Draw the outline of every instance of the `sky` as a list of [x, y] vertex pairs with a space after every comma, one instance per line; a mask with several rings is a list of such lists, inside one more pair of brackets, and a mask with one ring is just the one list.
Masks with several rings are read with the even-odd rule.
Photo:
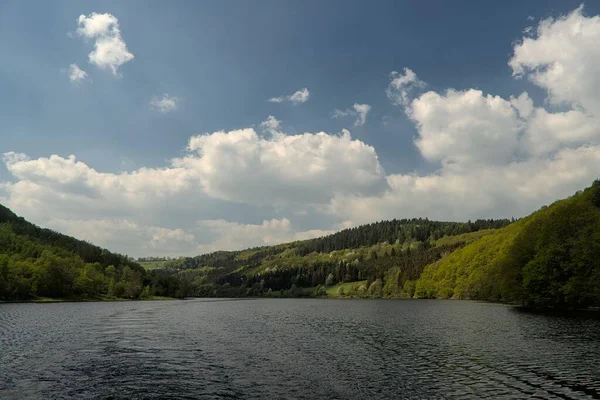
[[449, 221], [520, 217], [590, 185], [600, 171], [600, 3], [563, 1], [496, 2], [464, 1], [187, 1], [68, 1], [40, 2], [8, 0], [0, 3], [0, 202], [32, 222], [135, 257], [195, 255], [222, 249], [238, 249], [321, 236], [338, 230], [384, 219], [421, 217]]

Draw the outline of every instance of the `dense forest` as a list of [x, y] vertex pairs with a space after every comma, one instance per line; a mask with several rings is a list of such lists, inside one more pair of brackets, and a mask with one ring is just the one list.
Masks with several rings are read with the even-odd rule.
[[178, 279], [164, 272], [159, 271], [147, 272], [137, 263], [132, 261], [126, 257], [48, 229], [42, 229], [17, 216], [7, 208], [0, 204], [0, 300], [24, 300], [44, 298], [85, 299], [150, 298], [154, 296], [185, 296], [185, 290]]
[[590, 188], [545, 207], [520, 220], [478, 220], [474, 222], [441, 222], [424, 219], [408, 219], [383, 221], [344, 230], [321, 238], [237, 251], [219, 251], [194, 257], [174, 259], [139, 258], [146, 270], [136, 262], [93, 245], [31, 224], [0, 205], [0, 299], [29, 299], [42, 297], [95, 299], [206, 296], [229, 297], [252, 296], [285, 297], [311, 296], [324, 297], [358, 297], [479, 299], [517, 303], [538, 307], [577, 308], [600, 305], [600, 182], [596, 181]]
[[579, 308], [600, 304], [600, 181], [595, 181], [591, 187], [569, 198], [544, 207], [531, 215], [454, 252], [437, 262], [428, 265], [416, 283], [415, 297], [437, 298], [480, 299], [499, 301], [516, 302], [536, 307]]

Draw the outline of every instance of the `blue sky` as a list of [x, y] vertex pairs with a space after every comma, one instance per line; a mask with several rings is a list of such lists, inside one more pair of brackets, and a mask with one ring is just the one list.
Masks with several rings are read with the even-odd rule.
[[[562, 43], [556, 42], [557, 60], [548, 59], [544, 52], [563, 25], [550, 23], [548, 32], [535, 32], [543, 20], [562, 18], [589, 26], [593, 36], [600, 4], [590, 3], [578, 12], [579, 2], [561, 1], [500, 2], [294, 1], [219, 1], [35, 2], [9, 1], [0, 3], [0, 111], [0, 153], [11, 153], [0, 166], [0, 200], [35, 222], [132, 254], [194, 254], [223, 247], [241, 247], [309, 237], [376, 219], [413, 216], [452, 219], [524, 215], [557, 196], [569, 195], [574, 188], [591, 183], [595, 169], [534, 193], [516, 190], [526, 184], [507, 179], [502, 190], [519, 192], [514, 198], [501, 199], [493, 189], [456, 188], [458, 176], [468, 182], [467, 170], [489, 171], [508, 177], [510, 168], [538, 171], [526, 162], [559, 166], [564, 153], [595, 144], [596, 136], [578, 124], [576, 138], [565, 139], [565, 133], [549, 132], [547, 126], [567, 126], [567, 122], [545, 122], [525, 115], [509, 101], [525, 91], [536, 110], [554, 113], [583, 109], [584, 114], [557, 117], [595, 118], [595, 98], [583, 89], [574, 94], [561, 89], [589, 75], [549, 82], [536, 81], [536, 72], [558, 64], [592, 76], [598, 66], [585, 45], [577, 55], [590, 66], [583, 71], [559, 58]], [[117, 21], [121, 41], [133, 58], [116, 66], [116, 74], [87, 59], [98, 37], [78, 33], [80, 14], [92, 21], [92, 13], [108, 14]], [[485, 96], [497, 96], [510, 105], [503, 111], [516, 115], [514, 123], [471, 109], [464, 110], [472, 119], [457, 121], [448, 112], [468, 99], [445, 94], [450, 87], [464, 94], [471, 89], [483, 92], [471, 99], [484, 107], [496, 107]], [[244, 129], [254, 129], [257, 163], [246, 160], [245, 148], [223, 148], [214, 132]], [[182, 179], [181, 190], [143, 186], [120, 202], [132, 201], [125, 207], [110, 204], [130, 181]], [[311, 136], [290, 155], [276, 149], [294, 147], [260, 127], [269, 115], [281, 122], [275, 131], [291, 140], [303, 133], [326, 132], [327, 137]], [[172, 159], [188, 159], [191, 151], [196, 159], [178, 164], [187, 175], [143, 178], [134, 174], [154, 168], [168, 175], [177, 169]], [[364, 124], [355, 125], [356, 115], [331, 118], [336, 109], [353, 113], [352, 104], [370, 105]], [[390, 95], [391, 71], [405, 74], [404, 67], [415, 72], [418, 80], [396, 86]], [[306, 102], [268, 102], [271, 97], [288, 96], [305, 87], [311, 93]], [[464, 132], [483, 130], [488, 123], [511, 131], [507, 142], [497, 140], [504, 132], [470, 136]], [[165, 94], [174, 99], [173, 108], [163, 113], [151, 103]], [[79, 82], [69, 80], [69, 66], [74, 63], [88, 74]], [[203, 133], [209, 139], [200, 151], [189, 148], [190, 138]], [[307, 179], [283, 174], [312, 167], [320, 173]], [[395, 97], [405, 90], [418, 103], [400, 104]], [[447, 203], [461, 203], [461, 207], [420, 200], [447, 197]], [[537, 46], [532, 53], [521, 45], [530, 36]], [[116, 238], [120, 233], [138, 238], [125, 245]], [[523, 78], [514, 78], [515, 64], [524, 67]], [[342, 129], [350, 130], [352, 141], [342, 142]], [[547, 168], [528, 177], [543, 181]], [[38, 206], [49, 202], [56, 203], [43, 214]], [[83, 164], [63, 163], [72, 154]], [[313, 139], [319, 142], [318, 158], [311, 149]], [[91, 178], [82, 166], [104, 175]], [[336, 185], [336, 179], [349, 179], [349, 185]], [[415, 113], [427, 109], [441, 117]], [[425, 93], [440, 94], [443, 104]], [[349, 153], [359, 161], [337, 158]], [[574, 35], [570, 46], [584, 42]], [[239, 144], [234, 133], [224, 138]], [[298, 155], [299, 166], [289, 166]], [[355, 155], [350, 148], [362, 145]], [[232, 176], [244, 179], [227, 183]], [[471, 205], [463, 200], [477, 197]], [[233, 230], [240, 236], [226, 237]], [[96, 233], [106, 226], [106, 235]]]

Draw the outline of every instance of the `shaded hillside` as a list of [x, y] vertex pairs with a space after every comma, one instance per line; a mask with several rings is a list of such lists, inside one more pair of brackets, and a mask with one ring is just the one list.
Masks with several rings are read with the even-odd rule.
[[458, 250], [441, 260], [426, 267], [423, 273], [416, 283], [415, 297], [464, 298], [519, 302], [533, 306], [570, 307], [585, 307], [591, 305], [600, 305], [600, 182], [596, 181], [591, 187], [570, 197], [543, 208], [528, 217], [497, 231]]
[[117, 297], [128, 298], [149, 297], [153, 295], [175, 295], [180, 288], [178, 280], [163, 273], [148, 274], [140, 265], [123, 256], [91, 244], [51, 230], [41, 228], [16, 215], [6, 207], [0, 205], [0, 299], [8, 300], [27, 299], [39, 297], [62, 298], [88, 298]]

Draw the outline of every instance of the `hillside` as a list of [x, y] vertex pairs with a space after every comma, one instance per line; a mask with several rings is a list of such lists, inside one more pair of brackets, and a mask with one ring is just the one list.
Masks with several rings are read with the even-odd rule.
[[192, 293], [199, 296], [275, 296], [384, 297], [477, 299], [518, 303], [538, 307], [577, 308], [600, 304], [600, 182], [596, 181], [591, 187], [569, 198], [555, 202], [518, 221], [490, 220], [462, 223], [439, 222], [420, 219], [384, 221], [342, 231], [323, 238], [239, 251], [222, 251], [191, 258], [182, 258], [165, 264], [166, 271], [186, 283]]
[[6, 207], [0, 205], [0, 300], [23, 300], [41, 298], [63, 298], [86, 299], [150, 297], [154, 295], [173, 296], [179, 291], [179, 280], [160, 273], [149, 274], [138, 264], [123, 256], [91, 244], [51, 230], [41, 228], [16, 215]]
[[427, 266], [416, 283], [415, 297], [430, 298], [464, 298], [500, 301], [512, 301], [538, 307], [543, 306], [576, 308], [600, 304], [600, 181], [595, 181], [591, 187], [570, 197], [543, 208], [527, 217], [480, 239], [454, 252], [440, 261]]
[[[311, 292], [299, 288], [313, 288], [315, 294], [320, 286], [329, 286], [344, 282], [365, 281], [370, 284], [377, 281], [386, 283], [386, 294], [390, 296], [405, 296], [403, 283], [417, 279], [426, 265], [435, 261], [454, 250], [509, 224], [510, 220], [480, 220], [473, 222], [441, 222], [424, 219], [404, 219], [379, 222], [348, 229], [321, 238], [238, 251], [221, 251], [190, 258], [183, 258], [165, 263], [165, 269], [187, 283], [194, 293], [201, 296], [294, 295], [292, 288], [298, 288], [298, 294], [310, 294]], [[397, 282], [392, 282], [392, 275]]]

